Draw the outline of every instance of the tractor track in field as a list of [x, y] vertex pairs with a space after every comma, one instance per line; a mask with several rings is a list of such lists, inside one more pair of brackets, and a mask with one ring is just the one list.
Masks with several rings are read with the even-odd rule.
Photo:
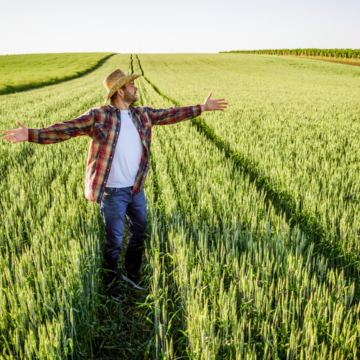
[[[315, 252], [323, 254], [329, 261], [329, 268], [343, 270], [346, 278], [355, 282], [355, 298], [360, 300], [360, 270], [358, 266], [359, 258], [352, 254], [346, 254], [342, 248], [336, 245], [336, 242], [328, 241], [328, 235], [319, 220], [314, 216], [302, 211], [304, 200], [300, 200], [300, 210], [297, 209], [297, 201], [290, 193], [279, 188], [268, 176], [264, 175], [260, 167], [244, 156], [231, 149], [231, 144], [226, 141], [217, 135], [213, 129], [200, 117], [191, 120], [191, 124], [210, 141], [214, 143], [219, 150], [223, 151], [226, 157], [232, 160], [235, 168], [249, 176], [251, 182], [256, 186], [257, 190], [265, 192], [265, 200], [268, 204], [273, 206], [277, 215], [284, 214], [291, 228], [298, 227], [308, 239], [309, 243], [313, 242], [315, 246]], [[179, 102], [167, 96], [146, 76], [139, 58], [136, 54], [139, 68], [143, 77], [156, 92], [176, 106], [182, 106]], [[338, 236], [340, 235], [340, 224], [336, 228]]]
[[[171, 160], [167, 159], [167, 171], [170, 177], [171, 181], [173, 187], [175, 192], [177, 193], [178, 197], [180, 197], [180, 194], [179, 189], [176, 183], [176, 181], [172, 173], [169, 161]], [[176, 151], [174, 151], [174, 155], [177, 163], [179, 167], [179, 169], [184, 176], [186, 175], [184, 165], [181, 160], [178, 156]], [[221, 230], [223, 230], [224, 225], [222, 220], [221, 217], [216, 214], [215, 215], [220, 226]], [[186, 212], [187, 211], [182, 208], [180, 201], [178, 201], [178, 206], [181, 211], [182, 215], [186, 218], [187, 218]], [[137, 55], [136, 54], [136, 58], [142, 75], [145, 79], [144, 71], [141, 67], [140, 61]], [[133, 59], [131, 56], [131, 68], [134, 73], [133, 63]], [[214, 199], [213, 200], [216, 208], [218, 205], [218, 201]], [[162, 147], [164, 146], [163, 140], [159, 139], [159, 141]], [[206, 226], [210, 228], [210, 224], [206, 221]], [[166, 97], [170, 102], [174, 103], [174, 100], [172, 100]], [[148, 79], [145, 80], [149, 83], [150, 83]], [[174, 146], [172, 150], [175, 150]], [[187, 187], [189, 187], [189, 184], [187, 184]], [[157, 93], [159, 94], [158, 90]], [[165, 96], [160, 95], [163, 97]], [[144, 104], [143, 100], [142, 103]]]

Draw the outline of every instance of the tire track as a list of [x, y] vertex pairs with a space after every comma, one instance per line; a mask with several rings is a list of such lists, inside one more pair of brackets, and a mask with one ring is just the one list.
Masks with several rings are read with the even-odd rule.
[[[268, 207], [273, 206], [277, 215], [284, 215], [291, 228], [298, 227], [304, 233], [308, 240], [308, 244], [314, 243], [315, 247], [314, 252], [322, 254], [329, 259], [329, 267], [343, 271], [344, 275], [347, 279], [355, 282], [355, 298], [360, 300], [360, 273], [358, 264], [360, 260], [360, 257], [353, 253], [348, 253], [332, 239], [328, 240], [329, 235], [316, 217], [309, 213], [305, 213], [302, 206], [304, 199], [297, 200], [288, 192], [272, 182], [268, 176], [264, 175], [258, 164], [255, 164], [247, 158], [233, 150], [230, 143], [220, 138], [210, 126], [208, 126], [203, 118], [199, 117], [191, 120], [191, 124], [210, 141], [214, 143], [219, 150], [223, 151], [226, 157], [232, 160], [235, 169], [244, 173], [249, 176], [250, 181], [254, 184], [259, 192], [263, 191], [265, 194], [265, 200]], [[178, 101], [169, 97], [165, 94], [146, 76], [139, 58], [137, 54], [136, 57], [141, 74], [157, 93], [172, 103], [176, 106], [182, 106]], [[336, 228], [337, 237], [341, 233], [339, 224]]]

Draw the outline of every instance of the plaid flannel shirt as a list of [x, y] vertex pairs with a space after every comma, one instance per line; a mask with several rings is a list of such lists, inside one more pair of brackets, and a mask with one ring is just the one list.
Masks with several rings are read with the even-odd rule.
[[[86, 172], [85, 187], [85, 195], [88, 200], [100, 203], [103, 197], [113, 158], [121, 126], [120, 110], [111, 105], [91, 109], [73, 120], [59, 123], [39, 129], [29, 129], [29, 142], [41, 144], [52, 144], [64, 141], [74, 137], [86, 135], [91, 138]], [[196, 106], [178, 107], [167, 109], [153, 109], [149, 107], [138, 107], [130, 106], [134, 123], [139, 133], [141, 140], [143, 149], [139, 168], [133, 188], [133, 192], [139, 195], [143, 187], [149, 167], [149, 159], [152, 129], [153, 125], [164, 125], [173, 124], [199, 116], [201, 113], [201, 104]]]

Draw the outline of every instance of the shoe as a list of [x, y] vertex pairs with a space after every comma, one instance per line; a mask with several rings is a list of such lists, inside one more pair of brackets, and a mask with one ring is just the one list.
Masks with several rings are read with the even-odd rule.
[[137, 280], [133, 279], [132, 279], [124, 275], [122, 275], [122, 279], [130, 284], [135, 288], [139, 290], [145, 290], [145, 289], [141, 287], [135, 282]]
[[117, 287], [111, 291], [110, 297], [114, 300], [118, 302], [120, 302], [124, 300], [125, 298], [125, 294], [123, 290], [121, 288]]
[[107, 291], [109, 295], [112, 299], [116, 301], [120, 301], [124, 300], [125, 296], [124, 286], [125, 288], [126, 284], [119, 278], [118, 278], [109, 285]]

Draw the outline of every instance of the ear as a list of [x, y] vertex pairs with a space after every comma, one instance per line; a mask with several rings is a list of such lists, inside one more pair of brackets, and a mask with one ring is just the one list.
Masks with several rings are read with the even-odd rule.
[[125, 94], [124, 90], [120, 88], [120, 89], [117, 90], [117, 92], [121, 99], [125, 98], [124, 97], [124, 93]]

